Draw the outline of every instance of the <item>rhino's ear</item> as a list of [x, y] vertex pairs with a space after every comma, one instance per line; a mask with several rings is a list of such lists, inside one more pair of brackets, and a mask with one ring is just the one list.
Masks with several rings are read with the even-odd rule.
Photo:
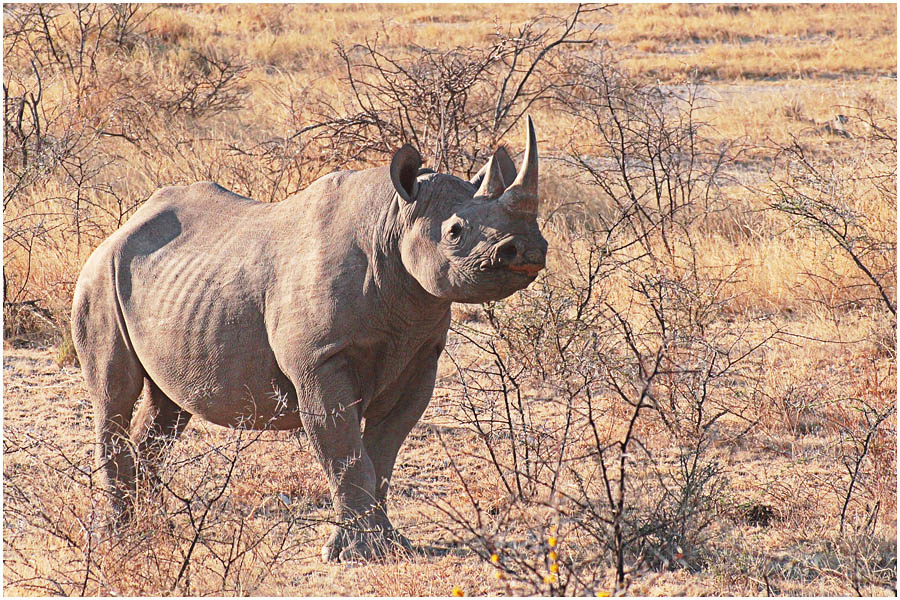
[[416, 180], [422, 161], [421, 155], [415, 148], [408, 144], [404, 144], [393, 156], [390, 167], [390, 176], [394, 187], [398, 193], [404, 200], [411, 202], [414, 200], [417, 190], [417, 185]]
[[516, 168], [505, 146], [500, 146], [493, 154], [486, 164], [470, 179], [470, 183], [478, 189], [482, 186], [485, 177], [492, 167], [491, 162], [494, 162], [502, 175], [502, 181], [504, 188], [509, 186], [515, 178], [517, 173]]

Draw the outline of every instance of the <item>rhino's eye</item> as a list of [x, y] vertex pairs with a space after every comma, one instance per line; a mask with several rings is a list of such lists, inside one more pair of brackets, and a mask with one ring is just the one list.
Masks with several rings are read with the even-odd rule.
[[462, 231], [462, 227], [460, 223], [455, 223], [447, 230], [447, 237], [449, 241], [454, 242], [458, 241], [461, 235]]

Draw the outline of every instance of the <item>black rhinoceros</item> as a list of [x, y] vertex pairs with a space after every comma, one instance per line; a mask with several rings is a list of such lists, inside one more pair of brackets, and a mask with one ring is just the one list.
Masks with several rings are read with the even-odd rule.
[[[178, 435], [193, 415], [230, 428], [303, 429], [328, 479], [338, 522], [322, 553], [326, 560], [373, 556], [393, 544], [408, 544], [392, 527], [385, 512], [385, 497], [398, 450], [431, 399], [439, 356], [444, 348], [452, 302], [475, 303], [501, 299], [529, 285], [544, 266], [547, 245], [538, 228], [538, 161], [535, 133], [529, 117], [525, 157], [519, 172], [501, 147], [472, 181], [421, 169], [420, 153], [407, 144], [395, 153], [389, 167], [331, 173], [280, 203], [262, 203], [237, 195], [211, 182], [160, 189], [90, 255], [77, 281], [72, 309], [72, 335], [95, 410], [98, 467], [119, 522], [130, 518], [137, 456], [151, 461], [164, 441]], [[142, 388], [146, 396], [133, 416]]]

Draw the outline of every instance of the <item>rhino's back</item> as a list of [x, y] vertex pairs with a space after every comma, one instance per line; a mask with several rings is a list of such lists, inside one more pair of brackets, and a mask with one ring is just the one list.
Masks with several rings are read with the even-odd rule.
[[[85, 266], [85, 273], [109, 270], [129, 343], [147, 374], [177, 405], [216, 423], [232, 425], [242, 418], [247, 425], [260, 426], [273, 415], [274, 406], [284, 399], [296, 404], [291, 386], [279, 369], [269, 343], [264, 315], [266, 293], [274, 279], [268, 227], [273, 205], [255, 202], [208, 182], [194, 185], [160, 190], [137, 211], [130, 221], [100, 246]], [[102, 277], [81, 276], [103, 286]]]

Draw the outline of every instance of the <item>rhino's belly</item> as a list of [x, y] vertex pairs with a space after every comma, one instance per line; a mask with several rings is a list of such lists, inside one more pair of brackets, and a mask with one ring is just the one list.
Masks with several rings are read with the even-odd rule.
[[166, 293], [159, 293], [148, 286], [134, 285], [124, 313], [128, 333], [136, 354], [147, 374], [172, 401], [194, 415], [223, 426], [259, 429], [288, 429], [301, 427], [296, 392], [289, 380], [280, 370], [268, 340], [264, 319], [258, 302], [248, 294], [251, 286], [235, 284], [236, 278], [210, 277], [189, 289], [174, 284], [164, 289]]
[[[290, 381], [279, 369], [270, 349], [259, 344], [241, 343], [228, 346], [210, 346], [194, 344], [171, 337], [167, 349], [158, 344], [134, 343], [135, 350], [147, 374], [162, 391], [178, 405], [192, 414], [219, 425], [253, 429], [290, 429], [300, 427], [300, 418], [296, 394]], [[167, 337], [162, 334], [158, 340], [162, 341]]]
[[240, 377], [231, 376], [223, 372], [229, 365], [223, 362], [219, 368], [205, 369], [196, 369], [186, 377], [180, 369], [159, 374], [147, 369], [150, 376], [154, 381], [163, 380], [158, 385], [177, 404], [192, 414], [216, 424], [228, 427], [252, 429], [293, 429], [301, 426], [296, 395], [291, 384], [284, 375], [259, 361], [256, 365], [257, 373]]

